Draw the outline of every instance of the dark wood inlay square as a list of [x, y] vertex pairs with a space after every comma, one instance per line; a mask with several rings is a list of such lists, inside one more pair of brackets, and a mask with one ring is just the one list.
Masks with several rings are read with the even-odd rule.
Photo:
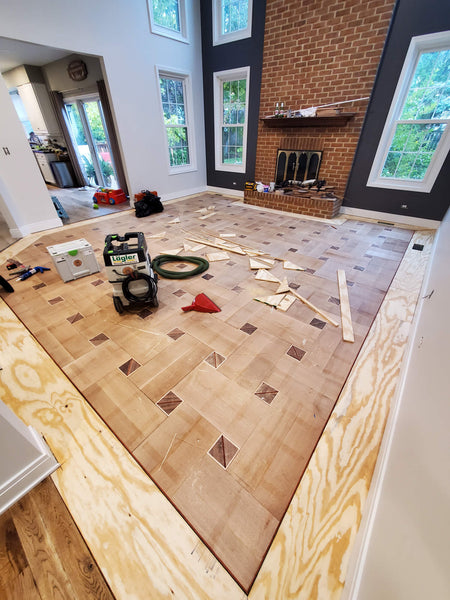
[[229, 465], [237, 453], [239, 448], [230, 441], [225, 436], [221, 435], [214, 445], [211, 448], [208, 452], [209, 455], [217, 461], [220, 465], [226, 469]]
[[53, 305], [62, 301], [63, 301], [63, 298], [59, 296], [52, 299], [48, 300], [48, 303], [52, 305]]
[[205, 360], [205, 362], [206, 362], [215, 368], [219, 367], [225, 360], [225, 357], [216, 352], [212, 352]]
[[167, 335], [173, 339], [176, 340], [178, 339], [185, 334], [185, 332], [177, 328], [176, 328], [172, 330], [167, 334]]
[[315, 273], [315, 269], [310, 268], [306, 268], [305, 272], [310, 273], [308, 274], [313, 274]]
[[145, 308], [143, 309], [137, 313], [137, 316], [141, 318], [142, 319], [144, 319], [153, 314], [153, 313], [149, 308]]
[[41, 287], [45, 287], [46, 285], [46, 284], [42, 282], [33, 286], [33, 289], [37, 290], [43, 288]]
[[139, 363], [132, 358], [130, 358], [130, 359], [119, 367], [119, 368], [124, 374], [128, 376], [141, 366]]
[[255, 395], [268, 404], [271, 404], [278, 392], [279, 391], [264, 382], [262, 382], [256, 391]]
[[357, 265], [356, 265], [352, 268], [355, 270], [364, 271], [365, 269], [364, 267]]
[[180, 289], [172, 293], [175, 295], [179, 297], [183, 296], [186, 292], [184, 290]]
[[212, 279], [214, 276], [210, 274], [206, 274], [202, 276], [203, 279], [208, 280]]
[[103, 284], [105, 282], [101, 279], [97, 279], [97, 280], [91, 282], [92, 285], [94, 286], [98, 286]]
[[311, 325], [319, 329], [323, 329], [325, 327], [326, 323], [319, 319], [315, 318], [310, 321], [310, 325]]
[[96, 336], [90, 339], [89, 341], [95, 346], [97, 346], [106, 341], [110, 338], [103, 333], [101, 333]]
[[241, 287], [237, 285], [238, 286], [233, 287], [232, 290], [233, 291], [237, 292], [238, 293], [242, 292], [243, 291], [243, 287], [242, 289]]
[[170, 391], [162, 398], [156, 403], [166, 415], [170, 415], [175, 409], [182, 401], [174, 392]]
[[78, 321], [83, 319], [84, 317], [81, 313], [77, 313], [67, 318], [67, 321], [72, 324]]
[[256, 331], [257, 327], [249, 323], [245, 323], [240, 329], [242, 331], [250, 335], [255, 331]]
[[289, 248], [288, 252], [289, 251], [294, 253], [297, 252], [297, 248]]
[[293, 358], [299, 361], [301, 361], [306, 352], [303, 350], [293, 345], [292, 345], [288, 351], [287, 354]]
[[328, 300], [328, 302], [332, 303], [339, 306], [340, 305], [340, 301], [339, 298], [333, 297], [329, 297]]

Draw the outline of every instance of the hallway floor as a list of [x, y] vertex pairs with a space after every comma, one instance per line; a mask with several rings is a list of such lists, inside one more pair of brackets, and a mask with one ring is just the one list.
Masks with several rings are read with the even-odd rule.
[[[339, 224], [262, 211], [237, 204], [218, 196], [205, 194], [166, 206], [164, 213], [137, 220], [130, 212], [43, 236], [20, 254], [21, 261], [36, 262], [53, 270], [17, 284], [16, 293], [5, 297], [7, 302], [184, 517], [244, 589], [248, 592], [401, 260], [413, 232], [374, 223], [342, 220]], [[297, 301], [284, 313], [253, 299], [275, 293], [277, 284], [256, 280], [247, 256], [230, 253], [228, 260], [212, 261], [206, 274], [182, 281], [159, 279], [159, 307], [118, 315], [112, 305], [112, 287], [105, 275], [101, 253], [105, 234], [144, 231], [151, 256], [183, 247], [190, 232], [235, 235], [238, 242], [303, 266], [307, 271], [286, 270], [278, 260], [270, 272], [280, 279], [288, 277], [289, 284], [315, 305], [340, 320], [339, 298], [336, 276], [337, 268], [346, 270], [356, 343], [343, 342], [341, 328], [332, 325]], [[63, 284], [47, 253], [46, 246], [85, 237], [94, 247], [102, 272]], [[206, 293], [222, 310], [214, 315], [180, 311], [200, 292]], [[199, 211], [213, 203], [216, 207], [206, 222]], [[216, 252], [216, 248], [204, 247], [196, 253], [203, 256]]]

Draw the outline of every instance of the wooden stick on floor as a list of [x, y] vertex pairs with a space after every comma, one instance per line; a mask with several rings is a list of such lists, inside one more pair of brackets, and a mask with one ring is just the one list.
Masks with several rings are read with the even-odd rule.
[[340, 301], [340, 303], [342, 326], [342, 332], [343, 340], [349, 342], [354, 342], [354, 336], [351, 315], [349, 299], [345, 271], [340, 268], [337, 272]]
[[306, 299], [291, 288], [290, 292], [303, 303], [327, 321], [336, 327], [340, 324], [329, 315], [315, 306]]

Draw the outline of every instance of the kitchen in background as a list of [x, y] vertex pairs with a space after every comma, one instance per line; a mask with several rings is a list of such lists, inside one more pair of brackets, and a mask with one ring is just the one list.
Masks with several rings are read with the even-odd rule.
[[[69, 54], [65, 57], [41, 66], [23, 64], [2, 73], [13, 103], [50, 194], [58, 199], [68, 217], [64, 222], [74, 222], [129, 208], [129, 202], [112, 207], [106, 205], [94, 211], [92, 197], [97, 187], [124, 188], [123, 176], [120, 185], [116, 167], [118, 151], [113, 152], [111, 141], [112, 118], [108, 119], [110, 109], [99, 58], [91, 56]], [[113, 140], [117, 138], [113, 130]]]

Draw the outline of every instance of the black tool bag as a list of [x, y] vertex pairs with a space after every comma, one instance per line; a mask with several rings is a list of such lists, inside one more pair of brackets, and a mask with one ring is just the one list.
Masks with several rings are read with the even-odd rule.
[[164, 209], [159, 197], [154, 195], [149, 190], [144, 190], [143, 193], [144, 194], [143, 198], [135, 203], [135, 213], [136, 217], [140, 218], [145, 217], [152, 214], [162, 212]]

